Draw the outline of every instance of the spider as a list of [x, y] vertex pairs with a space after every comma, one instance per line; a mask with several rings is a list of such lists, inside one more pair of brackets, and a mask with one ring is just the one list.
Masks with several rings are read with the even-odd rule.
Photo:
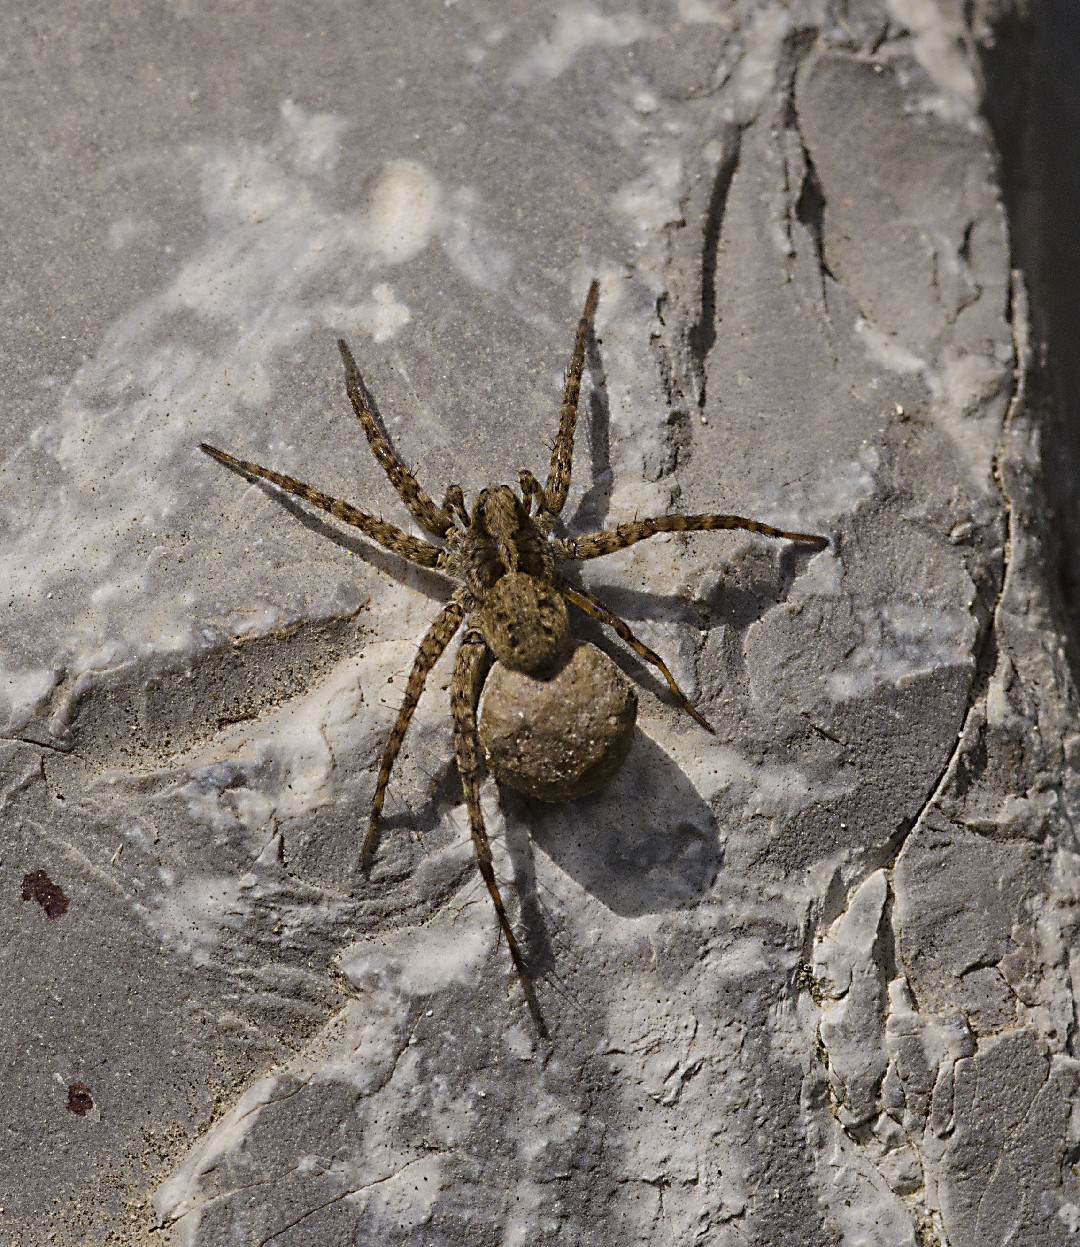
[[370, 872], [378, 848], [380, 818], [391, 774], [428, 676], [454, 636], [464, 627], [454, 666], [451, 694], [455, 755], [469, 817], [475, 861], [491, 899], [530, 1013], [541, 1037], [548, 1035], [532, 980], [500, 894], [479, 797], [481, 775], [477, 707], [492, 657], [506, 666], [542, 679], [554, 672], [572, 639], [567, 604], [610, 627], [636, 654], [659, 670], [681, 708], [711, 733], [711, 725], [682, 692], [663, 659], [635, 636], [628, 625], [586, 589], [570, 585], [560, 574], [560, 565], [602, 557], [660, 533], [741, 529], [823, 550], [826, 537], [783, 530], [753, 519], [724, 514], [666, 515], [632, 521], [575, 539], [552, 534], [568, 497], [580, 389], [587, 345], [599, 299], [599, 282], [592, 280], [580, 319], [564, 386], [559, 425], [544, 486], [526, 469], [519, 473], [519, 493], [503, 484], [481, 490], [469, 511], [460, 485], [450, 485], [440, 506], [428, 495], [396, 454], [375, 417], [369, 395], [347, 343], [339, 339], [347, 393], [373, 453], [413, 518], [435, 541], [424, 540], [294, 478], [201, 443], [201, 450], [245, 477], [265, 480], [356, 528], [373, 541], [413, 563], [444, 574], [457, 587], [422, 639], [407, 682], [404, 698], [384, 749], [359, 862], [364, 875]]

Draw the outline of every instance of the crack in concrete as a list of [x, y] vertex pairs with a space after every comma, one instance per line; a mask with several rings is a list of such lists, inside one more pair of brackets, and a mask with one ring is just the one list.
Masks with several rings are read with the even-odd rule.
[[704, 221], [701, 269], [699, 319], [690, 329], [687, 339], [690, 352], [692, 374], [696, 384], [698, 408], [703, 409], [706, 403], [707, 383], [707, 361], [716, 340], [716, 282], [719, 247], [730, 189], [740, 162], [743, 126], [733, 124], [725, 128], [721, 139], [723, 154], [713, 176], [713, 186]]
[[[950, 754], [919, 810], [894, 841], [890, 858], [884, 865], [887, 890], [875, 945], [881, 954], [879, 965], [888, 982], [903, 976], [913, 1012], [920, 1015], [919, 1002], [908, 977], [902, 973], [901, 934], [897, 917], [893, 871], [912, 833], [927, 822], [954, 779], [962, 757], [971, 746], [971, 725], [996, 669], [989, 661], [998, 651], [999, 622], [1009, 596], [1015, 517], [1013, 500], [1002, 473], [1013, 425], [1024, 406], [1030, 361], [1026, 299], [1020, 273], [1013, 272], [1010, 294], [1009, 317], [1013, 337], [1014, 385], [1002, 424], [1000, 441], [992, 463], [993, 478], [1001, 499], [1005, 528], [999, 588], [974, 652], [975, 664], [960, 731]], [[925, 1205], [929, 1188], [918, 1140], [904, 1122], [886, 1110], [888, 1117], [895, 1122], [919, 1164], [923, 1180], [918, 1188], [902, 1196], [915, 1212]], [[921, 1235], [926, 1242], [947, 1243], [938, 1210], [931, 1208], [916, 1223], [917, 1237], [922, 1226], [934, 1235], [933, 1241]], [[837, 1116], [837, 1094], [830, 1077], [829, 1092], [831, 1111], [843, 1130], [860, 1146], [867, 1147], [873, 1135], [846, 1127]], [[951, 1078], [955, 1089], [956, 1068], [971, 1058], [960, 1056], [952, 1062]], [[932, 1091], [922, 1127], [931, 1119], [933, 1095]], [[828, 1048], [821, 1039], [820, 1021], [816, 1033], [828, 1063]], [[1007, 984], [997, 962], [986, 962], [987, 967], [996, 970]], [[1002, 1147], [995, 1165], [1001, 1165], [1006, 1148]], [[885, 1020], [894, 1007], [888, 1002]], [[983, 967], [980, 963], [968, 967], [969, 971]], [[858, 885], [849, 892], [849, 897], [858, 892]]]
[[1026, 382], [1030, 364], [1026, 304], [1019, 272], [1012, 273], [1009, 314], [1013, 337], [1014, 361], [1014, 386], [1003, 421], [999, 445], [992, 462], [992, 475], [1002, 503], [1005, 534], [1002, 552], [1000, 583], [985, 626], [974, 648], [974, 668], [961, 727], [951, 752], [925, 800], [907, 828], [898, 836], [890, 862], [886, 865], [890, 896], [894, 895], [892, 872], [911, 834], [924, 823], [954, 778], [961, 758], [969, 747], [969, 728], [976, 709], [985, 698], [989, 683], [994, 673], [987, 660], [997, 649], [1000, 616], [1008, 592], [1015, 518], [1012, 500], [1003, 480], [1002, 467], [1012, 426], [1026, 400]]
[[51, 740], [43, 740], [15, 734], [17, 735], [0, 735], [0, 740], [4, 740], [53, 751], [66, 755], [72, 753], [74, 746], [70, 743], [66, 744]]
[[[824, 230], [824, 218], [828, 200], [802, 126], [797, 97], [799, 64], [791, 72], [787, 95], [785, 123], [789, 131], [796, 136], [802, 156], [803, 166], [798, 194], [792, 203], [792, 187], [789, 183], [785, 188], [788, 194], [787, 224], [789, 241], [793, 256], [797, 253], [792, 217], [802, 225], [810, 236], [819, 280], [819, 293], [823, 318], [827, 327], [832, 329], [828, 301], [828, 281], [840, 284], [827, 260]], [[830, 351], [834, 364], [839, 362], [830, 342]]]
[[[318, 1070], [299, 1073], [286, 1070], [287, 1074], [295, 1081], [285, 1089], [277, 1090], [259, 1099], [240, 1113], [233, 1107], [228, 1109], [212, 1122], [198, 1140], [192, 1144], [192, 1150], [204, 1145], [208, 1150], [206, 1159], [212, 1163], [204, 1167], [202, 1160], [196, 1163], [191, 1179], [193, 1191], [204, 1174], [213, 1170], [221, 1153], [213, 1150], [211, 1137], [215, 1129], [223, 1123], [227, 1123], [229, 1129], [233, 1129], [267, 1108], [281, 1105], [301, 1094], [318, 1078]], [[243, 1184], [201, 1199], [177, 1214], [166, 1216], [156, 1228], [171, 1228], [193, 1213], [201, 1215], [208, 1209], [252, 1188], [281, 1181], [297, 1170], [293, 1167], [271, 1178]], [[400, 1045], [386, 1078], [372, 1086], [370, 1093], [374, 1094], [384, 1089], [392, 1079], [411, 1040], [411, 1032], [409, 1039]], [[308, 1210], [305, 1217], [351, 1193], [355, 1193], [389, 1180], [396, 1175], [392, 1174], [343, 1193], [317, 1208]], [[279, 1236], [299, 1221], [275, 1231], [271, 1238]], [[344, 1011], [326, 1025], [328, 1031], [343, 1015]], [[420, 1157], [409, 1162], [401, 1171], [424, 1158]], [[250, 1086], [241, 1094], [241, 1098], [250, 1091]], [[428, 1152], [438, 1150], [429, 1147]]]
[[[285, 1225], [280, 1227], [267, 1237], [259, 1240], [257, 1247], [265, 1247], [309, 1218], [335, 1204], [398, 1178], [410, 1168], [427, 1160], [428, 1154], [408, 1161], [399, 1169], [392, 1173], [354, 1187], [350, 1187], [306, 1211]], [[446, 1150], [429, 1149], [429, 1154], [442, 1155], [450, 1154]]]

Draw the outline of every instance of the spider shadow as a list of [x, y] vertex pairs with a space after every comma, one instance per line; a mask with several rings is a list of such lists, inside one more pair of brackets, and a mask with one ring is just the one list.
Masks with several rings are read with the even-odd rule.
[[535, 875], [534, 846], [540, 848], [583, 888], [615, 914], [631, 918], [694, 906], [710, 891], [724, 862], [714, 814], [675, 761], [656, 743], [638, 729], [628, 759], [616, 777], [598, 792], [571, 802], [549, 805], [500, 786], [508, 849], [522, 903], [522, 925], [533, 960], [545, 965], [553, 960], [545, 917], [538, 899]]
[[606, 374], [599, 348], [601, 343], [591, 328], [587, 342], [586, 360], [591, 383], [589, 398], [588, 439], [591, 483], [578, 501], [573, 514], [563, 525], [569, 531], [592, 531], [602, 528], [607, 515], [613, 487], [613, 471], [610, 460], [610, 405]]
[[[789, 546], [778, 550], [748, 575], [742, 567], [731, 581], [721, 579], [702, 599], [673, 594], [661, 595], [629, 588], [612, 582], [590, 583], [590, 589], [608, 608], [628, 622], [649, 621], [695, 628], [707, 634], [722, 624], [732, 636], [740, 636], [786, 599], [791, 587], [813, 552]], [[671, 693], [652, 667], [627, 648], [608, 628], [579, 611], [572, 612], [574, 634], [602, 649], [632, 681], [666, 701]], [[563, 573], [570, 584], [577, 585], [581, 582], [576, 568], [568, 564]], [[661, 647], [661, 657], [671, 658]]]
[[[790, 544], [773, 547], [769, 554], [750, 566], [740, 561], [729, 574], [710, 587], [704, 597], [692, 598], [675, 594], [662, 595], [633, 589], [613, 582], [590, 583], [590, 588], [611, 609], [629, 619], [687, 624], [705, 630], [722, 623], [738, 632], [744, 632], [772, 609], [785, 601], [796, 579], [817, 552]], [[566, 579], [576, 582], [572, 572]]]
[[354, 536], [339, 529], [320, 515], [312, 512], [270, 483], [254, 481], [256, 485], [307, 529], [359, 558], [373, 568], [406, 587], [419, 591], [432, 600], [443, 604], [448, 598], [448, 582], [441, 575], [411, 562], [400, 555], [384, 549], [361, 535]]

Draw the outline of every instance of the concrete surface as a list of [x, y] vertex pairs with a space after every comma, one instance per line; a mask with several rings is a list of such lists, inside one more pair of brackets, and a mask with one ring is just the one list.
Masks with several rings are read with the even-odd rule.
[[[978, 54], [1015, 10], [942, 0], [524, 5], [521, 3], [19, 6], [5, 40], [3, 372], [5, 394], [0, 909], [3, 1148], [0, 1232], [8, 1243], [328, 1246], [345, 1243], [1048, 1247], [1079, 1236], [1076, 1024], [1078, 876], [1075, 694], [1047, 579], [1040, 437], [1025, 281], [1013, 272]], [[433, 675], [391, 788], [383, 847], [370, 883], [355, 868], [380, 750], [442, 584], [200, 456], [202, 438], [406, 522], [347, 407], [334, 337], [349, 338], [397, 448], [435, 495], [543, 474], [577, 313], [592, 275], [603, 282], [567, 523], [572, 533], [667, 509], [734, 511], [832, 538], [820, 555], [739, 533], [659, 539], [587, 566], [585, 580], [654, 647], [720, 730], [709, 738], [615, 640], [607, 648], [641, 684], [639, 732], [624, 770], [597, 795], [552, 808], [484, 786], [500, 879], [529, 947], [553, 1045], [538, 1043], [472, 861], [451, 749], [445, 661]]]

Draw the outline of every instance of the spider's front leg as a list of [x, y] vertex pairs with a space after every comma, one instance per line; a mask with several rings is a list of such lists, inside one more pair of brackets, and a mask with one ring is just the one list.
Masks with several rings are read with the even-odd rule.
[[571, 361], [566, 374], [559, 429], [553, 445], [549, 472], [538, 517], [543, 526], [550, 526], [553, 519], [561, 513], [569, 493], [580, 388], [584, 367], [586, 346], [599, 300], [599, 282], [594, 279], [590, 286], [577, 330]]
[[412, 516], [421, 526], [434, 536], [443, 537], [453, 528], [453, 520], [446, 506], [439, 507], [419, 484], [414, 475], [397, 456], [375, 418], [366, 387], [348, 345], [343, 339], [338, 339], [338, 345], [345, 368], [347, 393], [373, 453]]
[[465, 633], [460, 645], [452, 683], [452, 704], [456, 757], [469, 817], [475, 859], [492, 901], [531, 1014], [541, 1038], [548, 1038], [548, 1033], [524, 959], [504, 906], [495, 876], [490, 844], [484, 824], [479, 792], [480, 778], [479, 746], [476, 710], [486, 669], [489, 651], [481, 633], [473, 628]]
[[543, 507], [545, 498], [544, 489], [531, 471], [523, 468], [519, 473], [519, 481], [521, 496], [528, 513], [535, 516]]
[[457, 518], [465, 529], [469, 528], [470, 518], [466, 505], [463, 492], [461, 486], [456, 484], [451, 484], [447, 488], [443, 504], [443, 509]]

